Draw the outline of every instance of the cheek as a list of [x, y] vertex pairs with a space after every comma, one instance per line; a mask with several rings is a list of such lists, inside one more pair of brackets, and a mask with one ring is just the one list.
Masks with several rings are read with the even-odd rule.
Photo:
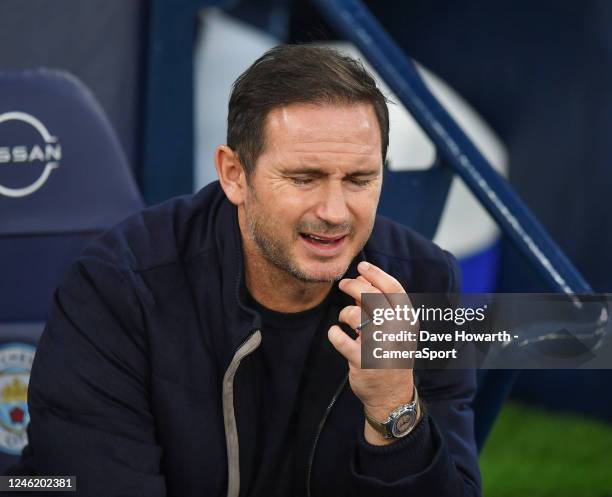
[[357, 224], [356, 228], [360, 230], [368, 228], [375, 218], [378, 204], [378, 195], [373, 194], [368, 196], [363, 195], [352, 203], [352, 212]]
[[303, 220], [308, 217], [303, 204], [295, 199], [291, 199], [287, 198], [280, 202], [276, 202], [272, 205], [267, 206], [266, 210], [266, 222], [272, 235], [277, 237], [286, 241], [298, 239], [300, 228], [303, 224]]
[[296, 196], [288, 193], [281, 194], [277, 192], [263, 191], [258, 191], [256, 198], [251, 197], [253, 207], [262, 215], [266, 216], [268, 222], [273, 223], [285, 224], [290, 219], [294, 218], [296, 214], [303, 210], [302, 203]]
[[278, 200], [275, 204], [275, 218], [272, 220], [276, 223], [294, 226], [298, 224], [304, 219], [308, 218], [310, 211], [311, 213], [314, 209], [309, 208], [310, 204], [307, 199], [302, 196], [294, 194], [288, 194], [283, 198]]
[[303, 198], [299, 191], [295, 191], [286, 187], [270, 191], [269, 190], [267, 196], [261, 198], [261, 201], [275, 211], [280, 212], [294, 212], [302, 209], [306, 199]]

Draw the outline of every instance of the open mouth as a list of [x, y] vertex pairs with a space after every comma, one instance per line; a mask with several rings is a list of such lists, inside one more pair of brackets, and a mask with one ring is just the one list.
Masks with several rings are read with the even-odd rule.
[[322, 248], [329, 248], [329, 249], [337, 247], [342, 244], [347, 237], [347, 235], [325, 236], [306, 233], [300, 233], [301, 236], [309, 245]]
[[332, 244], [337, 242], [343, 239], [347, 235], [341, 235], [333, 237], [301, 233], [301, 236], [309, 240], [309, 241], [313, 241], [319, 243], [328, 244]]

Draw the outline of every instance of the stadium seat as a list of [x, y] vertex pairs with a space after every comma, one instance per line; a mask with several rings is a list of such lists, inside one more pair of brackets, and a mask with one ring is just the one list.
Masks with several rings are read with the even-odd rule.
[[0, 470], [9, 465], [27, 442], [26, 427], [29, 420], [27, 408], [27, 388], [30, 368], [52, 295], [63, 273], [88, 241], [129, 214], [144, 206], [118, 140], [101, 108], [84, 85], [68, 73], [45, 69], [19, 71], [0, 71], [0, 264], [2, 271], [0, 282]]

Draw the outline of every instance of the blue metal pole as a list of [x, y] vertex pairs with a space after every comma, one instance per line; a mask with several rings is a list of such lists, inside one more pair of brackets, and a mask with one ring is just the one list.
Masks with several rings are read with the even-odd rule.
[[414, 64], [402, 51], [359, 0], [314, 0], [321, 12], [345, 37], [357, 46], [433, 141], [439, 153], [459, 175], [503, 230], [556, 291], [568, 294], [577, 293], [592, 293], [591, 288], [504, 179], [491, 166], [425, 85]]

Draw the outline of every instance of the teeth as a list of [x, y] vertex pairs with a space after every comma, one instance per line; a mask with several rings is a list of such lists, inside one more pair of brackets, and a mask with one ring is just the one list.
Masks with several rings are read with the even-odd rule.
[[309, 238], [318, 242], [327, 244], [334, 243], [338, 240], [335, 239], [326, 239], [317, 237], [313, 235], [308, 234], [304, 235]]

